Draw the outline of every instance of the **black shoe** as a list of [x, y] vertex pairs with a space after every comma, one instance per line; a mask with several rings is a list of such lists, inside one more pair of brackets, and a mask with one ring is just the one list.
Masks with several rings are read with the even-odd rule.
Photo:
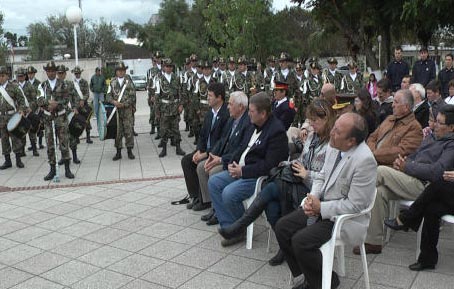
[[163, 140], [161, 138], [161, 140], [158, 145], [158, 148], [162, 148], [164, 144]]
[[197, 198], [191, 198], [190, 204], [189, 202], [186, 206], [187, 209], [192, 209], [194, 205], [196, 205], [199, 201], [199, 199]]
[[91, 144], [93, 144], [93, 142], [89, 136], [87, 136], [86, 143]]
[[51, 165], [49, 173], [44, 177], [44, 180], [47, 181], [52, 180], [56, 174], [56, 169], [55, 165]]
[[26, 149], [29, 151], [32, 151], [33, 150], [32, 146], [30, 146]]
[[39, 144], [39, 149], [44, 149], [45, 148], [43, 144]]
[[151, 128], [150, 135], [152, 135], [156, 133], [156, 129], [155, 126], [152, 126]]
[[283, 251], [280, 249], [279, 249], [276, 255], [269, 260], [268, 262], [270, 266], [276, 266], [280, 265], [284, 262], [285, 258]]
[[189, 125], [190, 124], [186, 123], [185, 131], [189, 131], [190, 129], [189, 130]]
[[205, 210], [211, 207], [211, 203], [205, 203], [199, 202], [195, 204], [192, 208], [192, 210], [196, 211], [200, 211]]
[[36, 143], [32, 143], [31, 145], [31, 149], [33, 153], [33, 156], [39, 156], [39, 152], [38, 154]]
[[167, 154], [167, 147], [166, 143], [163, 142], [162, 150], [159, 155], [159, 158], [165, 157]]
[[386, 219], [388, 220], [384, 220], [384, 224], [388, 227], [394, 230], [399, 231], [406, 231], [406, 233], [409, 229], [407, 226], [403, 225], [399, 225], [397, 219]]
[[65, 163], [65, 177], [69, 179], [74, 179], [74, 175], [70, 170], [70, 160], [66, 160]]
[[116, 154], [113, 158], [113, 161], [116, 161], [121, 159], [122, 157], [121, 153], [121, 149], [117, 149], [117, 153]]
[[243, 234], [231, 239], [224, 239], [221, 241], [221, 245], [222, 247], [226, 247], [234, 245], [241, 242], [245, 240], [246, 235], [244, 234]]
[[19, 168], [24, 168], [24, 165], [21, 160], [21, 154], [19, 153], [17, 154], [16, 155], [16, 166]]
[[215, 225], [219, 224], [219, 222], [215, 214], [206, 222], [206, 225], [211, 226], [211, 225]]
[[194, 132], [191, 130], [188, 135], [188, 137], [194, 137]]
[[435, 265], [424, 264], [419, 262], [416, 262], [416, 263], [409, 265], [409, 269], [413, 271], [420, 271], [428, 269], [435, 269]]
[[159, 133], [159, 131], [154, 139], [156, 140], [161, 139], [161, 137]]
[[64, 160], [62, 158], [58, 161], [58, 165], [61, 166], [64, 164]]
[[178, 155], [182, 156], [186, 155], [185, 151], [182, 150], [180, 144], [178, 144], [180, 143], [176, 144], [176, 155]]
[[214, 215], [215, 214], [214, 210], [211, 210], [208, 214], [204, 215], [201, 216], [201, 220], [206, 222], [207, 221], [211, 219]]
[[128, 158], [131, 159], [135, 159], [135, 156], [132, 151], [132, 148], [128, 148], [127, 150]]
[[138, 133], [134, 131], [133, 130], [133, 135], [136, 136], [138, 136]]
[[5, 159], [5, 161], [1, 167], [0, 165], [0, 170], [5, 170], [3, 169], [11, 168], [12, 166], [12, 164], [11, 159], [9, 153], [8, 155], [4, 155]]
[[79, 160], [77, 155], [77, 151], [78, 150], [74, 149], [72, 151], [73, 158], [73, 162], [76, 164], [80, 164], [80, 160]]

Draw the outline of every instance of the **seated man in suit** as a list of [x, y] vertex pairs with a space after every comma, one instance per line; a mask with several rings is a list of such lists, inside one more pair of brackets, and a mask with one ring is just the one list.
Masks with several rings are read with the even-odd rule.
[[367, 138], [367, 143], [374, 155], [378, 164], [381, 165], [391, 166], [398, 155], [405, 156], [413, 152], [420, 146], [423, 136], [421, 127], [412, 111], [414, 103], [412, 93], [408, 90], [400, 90], [395, 93], [394, 101], [392, 105], [393, 114], [387, 117], [373, 133]]
[[[242, 141], [233, 155], [226, 170], [210, 177], [208, 183], [208, 187], [212, 202], [214, 208], [221, 227], [228, 226], [232, 224], [243, 215], [244, 211], [243, 201], [251, 196], [254, 192], [257, 179], [261, 176], [268, 175], [270, 169], [276, 166], [282, 161], [287, 160], [288, 156], [288, 148], [286, 132], [282, 122], [273, 116], [271, 112], [271, 102], [267, 92], [261, 92], [252, 96], [249, 103], [249, 116], [252, 124], [246, 132]], [[242, 235], [229, 240], [222, 240], [221, 245], [225, 247], [242, 241], [246, 236]]]
[[[451, 169], [454, 162], [454, 106], [450, 105], [446, 105], [440, 108], [437, 118], [435, 128], [435, 139], [431, 138], [426, 138], [416, 152], [406, 157], [398, 156], [393, 164], [393, 168], [385, 166], [379, 166], [377, 170], [377, 195], [375, 203], [371, 213], [371, 218], [365, 245], [367, 253], [376, 254], [381, 253], [384, 232], [383, 229], [383, 220], [388, 216], [388, 205], [390, 200], [415, 200], [423, 191], [430, 182], [442, 181], [444, 171]], [[355, 254], [359, 254], [359, 247], [355, 247], [353, 251]]]
[[[201, 191], [201, 196], [198, 197], [204, 203], [209, 203], [211, 200], [208, 189], [208, 180], [210, 176], [227, 169], [227, 167], [235, 151], [243, 139], [246, 131], [251, 125], [247, 110], [248, 104], [248, 99], [245, 93], [241, 91], [237, 91], [230, 94], [228, 105], [230, 116], [221, 139], [210, 152], [208, 158], [197, 165], [197, 173]], [[202, 221], [206, 221], [208, 225], [214, 225], [218, 223], [217, 217], [216, 217], [213, 209], [209, 213], [201, 217]]]
[[[272, 113], [277, 119], [281, 120], [286, 130], [288, 130], [294, 119], [296, 113], [293, 107], [291, 107], [290, 103], [287, 97], [288, 90], [289, 86], [288, 84], [283, 82], [275, 81], [274, 94], [274, 99], [272, 103]], [[292, 104], [294, 107], [293, 103]]]
[[207, 88], [208, 92], [208, 102], [211, 109], [207, 113], [204, 119], [204, 123], [200, 132], [198, 141], [196, 151], [186, 155], [182, 159], [181, 163], [185, 179], [187, 190], [190, 198], [192, 198], [192, 202], [188, 204], [187, 208], [198, 211], [203, 210], [209, 207], [210, 203], [203, 203], [199, 198], [200, 190], [200, 186], [197, 175], [197, 165], [208, 157], [208, 154], [211, 150], [221, 138], [223, 131], [226, 127], [226, 125], [229, 115], [225, 101], [225, 91], [224, 86], [220, 83], [210, 83]]
[[[339, 117], [331, 131], [330, 138], [330, 145], [327, 150], [325, 162], [321, 171], [314, 181], [310, 192], [300, 205], [303, 207], [281, 218], [277, 223], [275, 229], [276, 237], [280, 247], [284, 252], [287, 263], [294, 277], [304, 274], [305, 282], [293, 288], [316, 289], [321, 288], [322, 274], [322, 258], [319, 248], [331, 238], [334, 224], [333, 218], [341, 214], [358, 213], [367, 208], [373, 200], [376, 178], [376, 162], [372, 153], [364, 141], [368, 133], [367, 122], [357, 113], [346, 113]], [[363, 240], [366, 232], [370, 216], [364, 215], [357, 218], [351, 223], [346, 223], [342, 231], [342, 239], [349, 243], [357, 244]], [[337, 274], [333, 271], [332, 288], [337, 288], [339, 281]], [[313, 224], [308, 226], [308, 221]]]
[[423, 129], [427, 127], [429, 124], [429, 110], [430, 108], [427, 100], [425, 95], [426, 95], [424, 87], [421, 84], [417, 83], [413, 83], [415, 84], [411, 84], [409, 89], [412, 93], [414, 101], [414, 106], [413, 111], [416, 119], [420, 124]]

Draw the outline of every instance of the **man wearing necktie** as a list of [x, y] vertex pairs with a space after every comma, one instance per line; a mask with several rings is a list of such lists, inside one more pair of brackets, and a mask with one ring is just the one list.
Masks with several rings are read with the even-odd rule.
[[[304, 273], [305, 282], [293, 288], [316, 289], [321, 288], [322, 274], [322, 258], [319, 248], [331, 238], [335, 217], [342, 214], [357, 213], [367, 208], [373, 200], [375, 188], [377, 164], [371, 151], [364, 141], [368, 131], [366, 122], [360, 115], [353, 113], [347, 113], [340, 116], [333, 128], [330, 135], [330, 146], [328, 147], [324, 166], [320, 173], [315, 179], [311, 191], [301, 204], [301, 208], [281, 218], [276, 224], [275, 231], [278, 242], [285, 255], [289, 267], [294, 278]], [[344, 224], [341, 234], [343, 241], [352, 244], [358, 244], [365, 238], [370, 214], [355, 218], [353, 222], [348, 221]], [[339, 284], [337, 274], [333, 271], [332, 288], [337, 288]], [[315, 223], [308, 222], [309, 218], [316, 219]]]

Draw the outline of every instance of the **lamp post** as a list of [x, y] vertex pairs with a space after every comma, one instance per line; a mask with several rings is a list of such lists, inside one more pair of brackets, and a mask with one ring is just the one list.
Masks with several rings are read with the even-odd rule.
[[77, 34], [77, 27], [80, 22], [82, 19], [82, 12], [80, 8], [76, 6], [70, 6], [66, 11], [66, 19], [67, 17], [69, 24], [73, 24], [74, 30], [74, 39], [75, 57], [76, 67], [78, 64], [78, 55]]
[[379, 56], [378, 61], [379, 67], [381, 70], [381, 48], [382, 36], [380, 35], [379, 34], [377, 38], [378, 42], [378, 52]]

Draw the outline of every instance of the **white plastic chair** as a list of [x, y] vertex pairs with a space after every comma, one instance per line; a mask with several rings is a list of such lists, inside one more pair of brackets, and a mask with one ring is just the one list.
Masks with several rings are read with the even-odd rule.
[[[337, 272], [339, 276], [345, 276], [344, 246], [344, 243], [340, 235], [342, 226], [346, 220], [352, 219], [369, 213], [372, 209], [374, 204], [377, 191], [375, 190], [372, 201], [368, 208], [356, 214], [345, 214], [337, 216], [335, 222], [331, 239], [320, 247], [320, 252], [321, 250], [323, 260], [322, 273], [322, 289], [331, 289], [331, 283], [335, 249], [339, 248], [337, 252], [338, 270]], [[364, 241], [359, 245], [363, 267], [365, 284], [365, 289], [370, 289], [367, 260], [366, 255]]]
[[[254, 193], [251, 197], [243, 201], [247, 210], [256, 197], [257, 195], [261, 190], [263, 182], [265, 181], [267, 177], [266, 176], [262, 176], [257, 179], [255, 188]], [[254, 223], [251, 223], [247, 228], [246, 244], [246, 248], [248, 249], [252, 249], [253, 231]], [[269, 250], [270, 235], [270, 231], [269, 233], [268, 242], [268, 246], [267, 250]]]

